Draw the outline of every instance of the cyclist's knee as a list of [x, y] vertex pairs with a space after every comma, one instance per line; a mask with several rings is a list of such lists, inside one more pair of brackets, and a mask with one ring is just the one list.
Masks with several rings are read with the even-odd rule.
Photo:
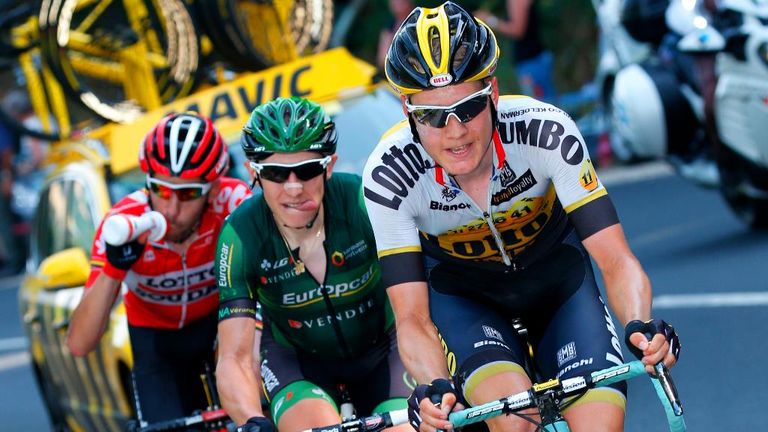
[[318, 424], [331, 424], [339, 420], [338, 409], [333, 398], [318, 386], [308, 381], [300, 380], [288, 384], [275, 395], [270, 404], [270, 412], [273, 420], [281, 431], [292, 430], [293, 419], [306, 419], [313, 418], [322, 419], [331, 418], [335, 421], [328, 423], [314, 423]]
[[[455, 375], [455, 384], [464, 399], [474, 405], [481, 404], [510, 394], [516, 391], [530, 387], [531, 382], [524, 369], [510, 351], [501, 349], [489, 349], [473, 354], [460, 363]], [[515, 388], [508, 388], [511, 384]]]
[[567, 421], [571, 430], [575, 432], [619, 432], [624, 430], [624, 420], [626, 399], [622, 393], [612, 389], [595, 389], [589, 391], [575, 403], [564, 410], [563, 414]]

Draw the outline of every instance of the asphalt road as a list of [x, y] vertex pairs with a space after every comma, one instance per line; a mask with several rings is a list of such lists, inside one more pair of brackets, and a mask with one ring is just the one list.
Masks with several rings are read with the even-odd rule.
[[[764, 430], [768, 424], [768, 411], [764, 407], [768, 399], [764, 389], [768, 379], [764, 362], [768, 355], [768, 348], [763, 334], [768, 316], [768, 233], [750, 232], [731, 214], [716, 191], [701, 189], [680, 178], [656, 173], [655, 178], [625, 182], [609, 181], [609, 174], [604, 177], [623, 223], [631, 247], [644, 266], [654, 286], [654, 315], [673, 323], [681, 336], [683, 347], [680, 364], [672, 370], [683, 401], [690, 431]], [[46, 431], [49, 427], [32, 375], [28, 359], [23, 350], [23, 338], [16, 303], [17, 280], [0, 280], [0, 404], [3, 408], [2, 430]], [[665, 431], [664, 414], [648, 380], [641, 378], [631, 381], [626, 431]]]

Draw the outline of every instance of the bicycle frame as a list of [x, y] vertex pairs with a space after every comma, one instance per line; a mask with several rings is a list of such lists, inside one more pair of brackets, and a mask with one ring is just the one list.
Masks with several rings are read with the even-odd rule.
[[[645, 367], [642, 362], [638, 360], [597, 371], [585, 376], [575, 377], [562, 380], [555, 379], [541, 383], [534, 384], [530, 390], [518, 393], [499, 400], [451, 413], [448, 418], [455, 428], [479, 422], [504, 414], [508, 414], [531, 408], [538, 408], [542, 418], [539, 430], [546, 432], [566, 432], [571, 431], [560, 413], [561, 404], [566, 398], [582, 396], [589, 389], [603, 387], [614, 383], [628, 380], [646, 374]], [[660, 363], [655, 366], [657, 377], [650, 377], [660, 400], [665, 409], [668, 424], [671, 432], [686, 432], [681, 403], [669, 373], [664, 364]], [[407, 409], [403, 409], [373, 416], [345, 421], [340, 424], [306, 430], [302, 432], [376, 432], [382, 429], [402, 424], [408, 421]]]

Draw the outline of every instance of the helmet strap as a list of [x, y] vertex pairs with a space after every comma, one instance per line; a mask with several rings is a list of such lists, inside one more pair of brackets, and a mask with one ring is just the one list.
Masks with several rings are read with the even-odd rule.
[[412, 114], [409, 113], [408, 116], [409, 123], [414, 143], [421, 143], [419, 135], [417, 131], [415, 122], [413, 118]]

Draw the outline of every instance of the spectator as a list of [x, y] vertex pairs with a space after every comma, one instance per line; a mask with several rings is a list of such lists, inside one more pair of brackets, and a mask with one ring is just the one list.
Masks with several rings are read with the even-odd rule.
[[543, 46], [539, 32], [540, 25], [538, 12], [532, 0], [506, 0], [507, 20], [502, 20], [484, 9], [475, 13], [476, 17], [484, 21], [496, 32], [513, 39], [514, 45], [514, 60], [521, 92], [526, 95], [548, 102], [554, 102], [557, 96], [552, 76], [553, 62], [553, 54]]
[[388, 0], [389, 9], [392, 15], [393, 20], [389, 24], [389, 26], [383, 29], [380, 34], [377, 52], [377, 66], [383, 70], [386, 55], [393, 38], [395, 32], [402, 22], [410, 13], [414, 9], [413, 0]]

